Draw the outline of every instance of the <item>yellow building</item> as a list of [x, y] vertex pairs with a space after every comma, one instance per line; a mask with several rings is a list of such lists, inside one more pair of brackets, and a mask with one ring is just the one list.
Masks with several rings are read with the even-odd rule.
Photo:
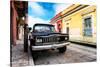
[[69, 33], [70, 42], [71, 41], [82, 42], [91, 44], [96, 45], [96, 6], [92, 5], [82, 5], [78, 4], [76, 5], [74, 4], [64, 10], [63, 12], [62, 10], [62, 27], [61, 32], [64, 33]]

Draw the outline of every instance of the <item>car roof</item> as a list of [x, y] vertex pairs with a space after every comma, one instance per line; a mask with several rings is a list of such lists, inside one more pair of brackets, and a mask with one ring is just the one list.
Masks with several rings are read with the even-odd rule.
[[47, 23], [49, 24], [45, 23], [37, 23], [33, 26], [42, 25], [53, 26], [54, 26], [54, 25]]

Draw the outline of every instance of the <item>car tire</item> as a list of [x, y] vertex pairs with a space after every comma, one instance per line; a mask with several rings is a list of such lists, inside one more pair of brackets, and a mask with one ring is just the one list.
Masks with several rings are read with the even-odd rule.
[[67, 47], [65, 45], [64, 47], [58, 48], [59, 52], [60, 53], [64, 53], [66, 51]]
[[34, 40], [30, 39], [30, 51], [34, 61], [35, 60], [37, 59], [37, 52], [32, 50], [33, 41]]

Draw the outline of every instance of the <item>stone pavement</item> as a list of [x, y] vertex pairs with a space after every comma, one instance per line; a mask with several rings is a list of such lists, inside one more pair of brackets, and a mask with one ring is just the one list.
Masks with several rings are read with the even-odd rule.
[[19, 40], [18, 40], [16, 46], [12, 46], [11, 53], [11, 66], [14, 67], [21, 67], [34, 65], [33, 58], [32, 59], [31, 54], [29, 50], [28, 53], [25, 53], [23, 50], [23, 41]]
[[50, 50], [46, 52], [46, 51], [38, 53], [37, 54], [37, 59], [34, 60], [34, 64], [37, 65], [51, 65], [54, 64], [52, 65], [57, 64], [61, 64], [76, 63], [82, 63], [86, 62], [84, 63], [89, 62], [96, 62], [97, 60], [97, 55], [96, 57], [97, 51], [96, 53], [96, 48], [89, 47], [81, 45], [74, 43], [70, 43], [70, 44], [67, 49], [65, 53], [59, 53], [59, 51], [57, 50]]

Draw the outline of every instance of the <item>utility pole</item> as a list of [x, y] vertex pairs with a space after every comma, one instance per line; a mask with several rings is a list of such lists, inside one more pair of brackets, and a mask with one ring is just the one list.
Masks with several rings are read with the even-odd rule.
[[28, 50], [28, 24], [24, 24], [24, 52], [27, 52]]

